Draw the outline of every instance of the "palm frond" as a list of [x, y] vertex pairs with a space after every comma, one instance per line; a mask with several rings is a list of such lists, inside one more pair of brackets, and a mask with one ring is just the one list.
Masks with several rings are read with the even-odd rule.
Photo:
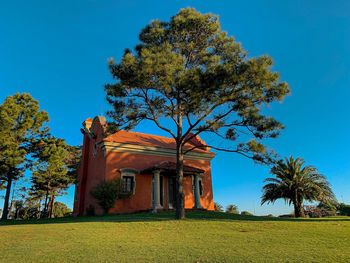
[[273, 203], [278, 199], [284, 199], [286, 203], [292, 204], [298, 202], [302, 205], [302, 201], [325, 201], [336, 200], [333, 192], [328, 181], [326, 180], [326, 176], [320, 174], [316, 168], [311, 165], [305, 165], [304, 167], [305, 162], [303, 159], [299, 158], [294, 159], [291, 155], [289, 158], [285, 157], [285, 162], [282, 161], [270, 169], [270, 173], [276, 177], [274, 178], [267, 178], [263, 181], [268, 183], [262, 187], [263, 194], [261, 198], [261, 204], [268, 203]]

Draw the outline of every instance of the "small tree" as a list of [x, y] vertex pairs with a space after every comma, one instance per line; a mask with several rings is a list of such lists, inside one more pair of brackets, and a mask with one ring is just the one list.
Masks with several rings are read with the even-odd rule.
[[[191, 8], [180, 9], [178, 14], [172, 17], [169, 22], [154, 20], [142, 30], [139, 36], [140, 44], [136, 46], [135, 53], [127, 48], [119, 64], [110, 59], [110, 70], [117, 83], [104, 85], [108, 101], [114, 109], [106, 114], [113, 119], [115, 128], [131, 129], [144, 120], [152, 121], [155, 125], [169, 134], [176, 141], [176, 219], [185, 218], [183, 183], [183, 163], [185, 154], [199, 147], [208, 148], [241, 154], [260, 163], [271, 163], [275, 153], [267, 149], [260, 141], [265, 138], [276, 138], [284, 126], [272, 117], [263, 115], [262, 108], [276, 101], [281, 101], [290, 91], [286, 83], [279, 81], [279, 73], [271, 71], [273, 60], [266, 55], [255, 58], [250, 57], [235, 40], [222, 30], [217, 16], [210, 14], [203, 14]], [[200, 133], [208, 133], [223, 141], [215, 145], [198, 145], [188, 149], [184, 146]]]
[[274, 175], [277, 178], [268, 178], [263, 181], [266, 182], [270, 182], [263, 187], [263, 194], [261, 204], [268, 203], [273, 203], [278, 199], [283, 199], [288, 203], [294, 205], [294, 211], [295, 217], [304, 217], [303, 201], [316, 201], [331, 202], [335, 200], [335, 197], [325, 176], [320, 174], [317, 169], [309, 165], [303, 166], [305, 162], [303, 159], [298, 158], [294, 159], [291, 155], [289, 158], [285, 158], [285, 162], [281, 161], [271, 169], [270, 173]]
[[110, 181], [101, 183], [91, 190], [90, 193], [97, 201], [97, 202], [101, 208], [103, 208], [105, 214], [107, 214], [110, 208], [114, 207], [115, 204], [118, 199], [122, 193], [122, 186], [121, 181], [118, 177], [117, 179]]
[[40, 204], [34, 199], [30, 197], [25, 200], [23, 209], [21, 214], [21, 218], [24, 219], [32, 219], [36, 218], [36, 219], [40, 218]]
[[224, 212], [228, 213], [239, 214], [238, 209], [239, 208], [235, 205], [231, 204], [226, 207], [226, 211]]
[[244, 215], [253, 216], [253, 214], [247, 211], [243, 211], [242, 210], [241, 215]]
[[214, 210], [218, 212], [223, 212], [223, 206], [220, 204], [216, 202], [214, 202]]
[[77, 157], [80, 152], [79, 152], [77, 147], [69, 146], [64, 140], [51, 136], [49, 136], [37, 142], [35, 146], [35, 155], [38, 159], [35, 166], [31, 180], [32, 181], [31, 194], [33, 197], [37, 197], [40, 201], [44, 198], [44, 215], [53, 218], [55, 214], [55, 200], [57, 196], [64, 194], [69, 185], [74, 182], [78, 159]]
[[54, 216], [55, 218], [60, 217], [70, 216], [72, 215], [72, 211], [69, 207], [68, 208], [66, 204], [59, 202], [55, 202], [55, 207]]

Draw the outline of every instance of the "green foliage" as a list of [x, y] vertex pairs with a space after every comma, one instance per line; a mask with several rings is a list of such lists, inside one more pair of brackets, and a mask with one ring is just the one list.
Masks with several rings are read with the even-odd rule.
[[72, 210], [69, 208], [68, 208], [66, 204], [59, 202], [55, 202], [55, 209], [54, 213], [56, 219], [58, 217], [62, 217], [71, 216], [72, 214]]
[[48, 136], [36, 142], [35, 148], [35, 156], [38, 160], [35, 164], [35, 168], [33, 171], [31, 181], [32, 183], [30, 195], [34, 198], [41, 199], [45, 197], [44, 214], [47, 215], [48, 207], [47, 201], [50, 195], [50, 206], [49, 217], [54, 217], [55, 213], [54, 201], [56, 196], [64, 194], [69, 185], [75, 182], [78, 159], [80, 152], [77, 147], [67, 145], [64, 140], [52, 136]]
[[294, 218], [294, 214], [287, 214], [283, 215], [280, 215], [277, 217], [282, 218]]
[[[12, 215], [11, 213], [11, 218], [14, 219], [21, 219], [25, 220], [30, 219], [39, 219], [41, 214], [44, 212], [42, 211], [41, 210], [41, 204], [37, 202], [33, 199], [28, 197], [25, 201], [21, 200], [15, 200], [14, 203], [14, 209]], [[55, 217], [60, 217], [71, 216], [73, 211], [69, 208], [63, 203], [59, 202], [55, 202], [54, 218]]]
[[281, 161], [269, 171], [277, 178], [268, 178], [263, 181], [266, 182], [270, 182], [263, 187], [263, 194], [261, 204], [268, 203], [273, 203], [278, 199], [284, 199], [289, 204], [293, 204], [296, 217], [304, 217], [303, 202], [304, 200], [309, 202], [316, 201], [330, 202], [335, 201], [335, 197], [325, 176], [320, 174], [317, 169], [309, 165], [304, 166], [304, 160], [299, 158], [294, 159], [291, 155], [290, 158], [285, 158], [285, 162]]
[[105, 214], [107, 214], [109, 209], [113, 207], [122, 192], [122, 183], [119, 177], [117, 179], [106, 182], [103, 182], [99, 184], [94, 188], [90, 191], [90, 193], [97, 201], [97, 202], [101, 208], [103, 208]]
[[350, 216], [350, 205], [344, 204], [345, 203], [340, 203], [338, 207], [337, 208], [339, 212], [340, 215], [346, 216]]
[[25, 206], [21, 214], [21, 218], [25, 220], [28, 219], [36, 219], [40, 218], [40, 215], [41, 211], [39, 210], [40, 208], [37, 203], [32, 206]]
[[48, 114], [44, 111], [39, 111], [39, 106], [38, 101], [34, 100], [29, 94], [24, 93], [22, 94], [17, 93], [13, 96], [8, 96], [0, 107], [0, 165], [1, 173], [0, 182], [7, 181], [10, 175], [12, 180], [16, 180], [22, 175], [14, 173], [8, 174], [12, 170], [17, 168], [24, 163], [26, 155], [29, 153], [31, 143], [39, 136], [47, 132], [48, 128], [46, 127], [42, 128], [44, 123], [48, 121]]
[[319, 208], [323, 208], [327, 210], [333, 211], [337, 211], [339, 205], [337, 201], [335, 200], [330, 200], [326, 202], [322, 201], [321, 200], [317, 206]]
[[65, 150], [66, 145], [63, 140], [50, 137], [50, 138], [43, 140], [42, 143], [43, 144], [39, 154], [38, 153], [39, 160], [36, 164], [36, 170], [34, 170], [33, 175], [32, 181], [39, 184], [48, 185], [52, 187], [57, 187], [62, 184], [67, 186], [72, 180], [67, 176], [67, 168], [65, 164], [65, 160], [67, 153], [66, 148]]
[[[48, 128], [42, 126], [49, 120], [48, 115], [45, 111], [40, 111], [38, 101], [34, 100], [29, 94], [25, 93], [21, 94], [17, 93], [12, 96], [8, 96], [0, 107], [0, 185], [7, 184], [4, 206], [4, 211], [2, 219], [6, 219], [7, 215], [9, 198], [12, 182], [21, 178], [26, 167], [30, 165], [31, 158], [26, 159], [27, 155], [31, 153], [31, 147], [33, 142], [48, 132]], [[24, 164], [26, 160], [26, 166]]]
[[220, 204], [216, 202], [214, 202], [214, 210], [218, 212], [223, 212], [223, 206]]
[[226, 213], [239, 214], [238, 207], [235, 205], [231, 204], [227, 206], [225, 211]]
[[242, 210], [241, 215], [244, 215], [253, 216], [253, 214], [247, 211], [243, 211]]
[[[139, 36], [140, 44], [136, 46], [135, 51], [126, 50], [120, 62], [116, 63], [114, 59], [110, 60], [110, 70], [117, 83], [104, 85], [108, 102], [115, 108], [107, 114], [113, 119], [116, 128], [131, 129], [143, 120], [152, 120], [160, 128], [170, 133], [182, 145], [191, 139], [190, 133], [200, 134], [202, 132], [210, 133], [214, 136], [233, 142], [237, 140], [241, 134], [250, 135], [252, 139], [221, 150], [227, 150], [240, 153], [260, 163], [269, 163], [273, 161], [274, 153], [257, 140], [277, 137], [283, 125], [271, 117], [263, 115], [261, 111], [262, 107], [274, 101], [281, 101], [290, 91], [287, 84], [279, 81], [279, 73], [271, 71], [273, 60], [266, 55], [255, 58], [250, 57], [240, 44], [222, 30], [217, 16], [212, 14], [203, 14], [192, 8], [181, 9], [181, 10], [167, 22], [154, 20], [142, 30]], [[180, 134], [172, 131], [170, 126], [166, 127], [160, 122], [164, 119], [170, 119], [181, 130]], [[187, 127], [182, 126], [182, 119], [186, 119], [188, 123]]]
[[21, 200], [16, 200], [15, 203], [15, 212], [13, 215], [14, 219], [31, 219], [38, 218], [38, 213], [40, 212], [40, 208], [37, 203], [30, 199], [26, 199], [24, 202]]

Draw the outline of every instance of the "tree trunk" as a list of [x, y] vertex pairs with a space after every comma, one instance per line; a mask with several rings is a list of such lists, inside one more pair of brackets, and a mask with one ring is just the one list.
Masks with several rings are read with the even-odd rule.
[[8, 212], [8, 208], [9, 200], [11, 190], [12, 180], [11, 176], [9, 175], [8, 174], [8, 179], [7, 184], [6, 193], [5, 197], [3, 210], [2, 217], [1, 219], [3, 220], [7, 220], [9, 210]]
[[50, 196], [49, 195], [48, 199], [46, 211], [46, 218], [50, 218], [50, 213], [51, 201], [52, 197]]
[[15, 219], [19, 219], [19, 213], [20, 209], [17, 205], [17, 201], [16, 203], [15, 214]]
[[49, 199], [47, 207], [47, 218], [51, 218], [51, 210], [52, 204], [53, 196], [52, 194], [49, 198]]
[[49, 185], [48, 183], [47, 188], [45, 199], [44, 207], [43, 216], [46, 217], [47, 217], [48, 201], [49, 189]]
[[184, 219], [185, 217], [184, 197], [183, 188], [183, 156], [182, 145], [179, 145], [179, 147], [177, 147], [177, 152], [176, 177], [176, 191], [177, 189], [176, 198], [176, 219]]
[[294, 205], [294, 211], [295, 217], [299, 218], [300, 217], [305, 217], [305, 215], [302, 203], [298, 202], [295, 202]]
[[184, 219], [185, 217], [184, 195], [183, 190], [183, 160], [184, 158], [182, 140], [181, 142], [182, 132], [182, 116], [181, 112], [180, 105], [178, 105], [178, 111], [177, 122], [178, 120], [177, 129], [176, 150], [176, 219]]
[[40, 219], [41, 215], [41, 206], [42, 198], [39, 198], [39, 201], [37, 215], [37, 219]]
[[54, 217], [55, 202], [55, 195], [52, 195], [51, 200], [50, 210], [50, 214], [49, 216], [50, 218], [54, 218], [55, 216]]

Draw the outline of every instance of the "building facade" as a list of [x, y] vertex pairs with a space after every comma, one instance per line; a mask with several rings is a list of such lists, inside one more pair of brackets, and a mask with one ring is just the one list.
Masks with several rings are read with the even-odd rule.
[[[107, 123], [104, 117], [98, 116], [93, 119], [89, 118], [83, 122], [82, 132], [84, 136], [82, 154], [82, 160], [78, 172], [73, 211], [73, 216], [85, 215], [88, 209], [93, 209], [96, 214], [102, 214], [103, 210], [89, 192], [98, 184], [121, 177], [123, 191], [130, 193], [130, 198], [118, 199], [115, 206], [108, 211], [112, 214], [127, 213], [133, 213], [141, 211], [149, 211], [170, 210], [175, 208], [176, 148], [175, 141], [170, 138], [122, 130], [104, 138]], [[204, 147], [199, 147], [205, 143], [197, 136], [185, 145], [185, 150], [200, 146], [184, 155], [184, 181], [185, 209], [199, 209], [214, 210], [210, 160], [216, 155]]]

